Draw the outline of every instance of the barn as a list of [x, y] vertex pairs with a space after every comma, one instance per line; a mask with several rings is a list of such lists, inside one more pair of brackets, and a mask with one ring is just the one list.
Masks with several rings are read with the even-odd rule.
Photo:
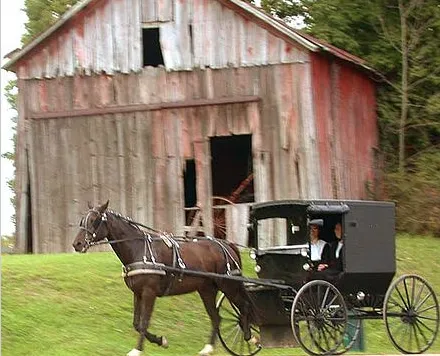
[[77, 231], [79, 217], [87, 208], [87, 200], [98, 204], [109, 199], [111, 208], [142, 223], [176, 234], [225, 234], [228, 239], [246, 244], [249, 204], [273, 199], [366, 198], [378, 183], [375, 171], [378, 142], [374, 74], [363, 60], [293, 29], [246, 2], [239, 0], [83, 0], [72, 7], [50, 28], [20, 50], [13, 53], [4, 68], [17, 73], [19, 92], [19, 118], [17, 128], [16, 173], [17, 213], [16, 245], [20, 252], [45, 253], [72, 251], [71, 242]]

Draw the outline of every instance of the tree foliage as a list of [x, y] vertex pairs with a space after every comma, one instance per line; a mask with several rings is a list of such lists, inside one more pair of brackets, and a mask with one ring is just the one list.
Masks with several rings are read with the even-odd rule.
[[25, 11], [28, 18], [28, 22], [25, 25], [26, 32], [22, 38], [23, 44], [28, 43], [33, 38], [43, 32], [52, 25], [73, 5], [79, 1], [77, 0], [25, 0]]

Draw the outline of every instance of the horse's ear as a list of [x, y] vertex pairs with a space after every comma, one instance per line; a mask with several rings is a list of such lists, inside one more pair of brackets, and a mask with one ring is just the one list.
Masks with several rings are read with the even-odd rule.
[[89, 200], [88, 202], [88, 207], [89, 209], [93, 209], [93, 206]]
[[107, 200], [107, 202], [98, 208], [98, 210], [100, 213], [104, 213], [107, 209], [109, 204], [109, 200]]

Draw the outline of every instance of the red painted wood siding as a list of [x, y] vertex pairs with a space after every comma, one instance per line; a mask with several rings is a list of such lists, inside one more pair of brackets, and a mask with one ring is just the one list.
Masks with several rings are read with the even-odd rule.
[[312, 62], [313, 97], [319, 155], [319, 160], [321, 175], [321, 192], [322, 198], [350, 198], [357, 199], [368, 198], [365, 187], [368, 182], [374, 182], [374, 158], [373, 149], [378, 147], [378, 133], [374, 82], [366, 75], [349, 67], [313, 53]]

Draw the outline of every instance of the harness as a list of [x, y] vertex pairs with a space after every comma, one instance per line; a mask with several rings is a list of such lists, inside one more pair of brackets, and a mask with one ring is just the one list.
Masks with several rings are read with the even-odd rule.
[[[115, 244], [129, 241], [140, 240], [144, 240], [144, 250], [142, 259], [122, 266], [122, 277], [130, 284], [130, 277], [147, 274], [153, 274], [172, 277], [169, 282], [164, 291], [164, 295], [168, 294], [176, 280], [181, 281], [187, 267], [182, 257], [180, 249], [180, 243], [191, 242], [196, 242], [200, 240], [208, 240], [216, 244], [222, 250], [226, 263], [226, 275], [241, 275], [240, 265], [232, 255], [227, 241], [209, 237], [193, 239], [189, 239], [185, 237], [175, 237], [171, 234], [157, 230], [134, 221], [110, 210], [101, 213], [95, 209], [90, 209], [85, 218], [81, 220], [80, 229], [85, 230], [86, 235], [85, 238], [86, 245], [85, 249], [94, 246], [104, 244]], [[141, 236], [134, 238], [129, 238], [114, 240], [110, 240], [106, 237], [100, 241], [94, 241], [99, 231], [103, 224], [108, 222], [108, 218], [107, 214], [111, 214], [115, 217], [124, 220], [142, 232]], [[160, 240], [168, 247], [172, 249], [173, 262], [171, 266], [166, 265], [162, 262], [157, 260], [157, 254], [154, 248], [153, 242]], [[98, 218], [93, 223], [94, 232], [87, 228], [89, 217], [92, 212], [98, 214]], [[140, 229], [141, 226], [152, 233]], [[151, 233], [156, 234], [153, 237]]]

